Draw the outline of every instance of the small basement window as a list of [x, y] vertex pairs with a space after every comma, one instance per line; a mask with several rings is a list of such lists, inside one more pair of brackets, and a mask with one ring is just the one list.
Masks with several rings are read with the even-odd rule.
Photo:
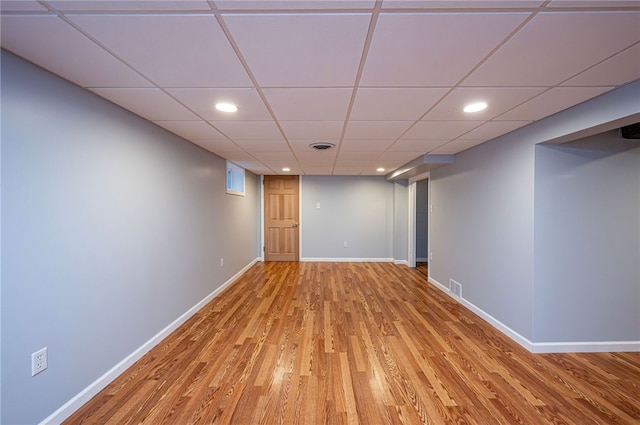
[[228, 161], [226, 163], [227, 167], [226, 180], [226, 193], [229, 194], [241, 196], [245, 196], [245, 171], [243, 168], [236, 165]]

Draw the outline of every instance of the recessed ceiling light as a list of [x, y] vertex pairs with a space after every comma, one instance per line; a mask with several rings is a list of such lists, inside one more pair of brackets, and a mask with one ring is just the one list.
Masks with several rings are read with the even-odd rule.
[[385, 170], [385, 168], [381, 167], [380, 167], [375, 170], [378, 172], [384, 172]]
[[486, 102], [475, 102], [477, 103], [472, 103], [465, 106], [463, 110], [467, 113], [479, 112], [487, 108], [487, 106], [488, 106]]
[[291, 170], [290, 168], [286, 167], [282, 168], [282, 171], [285, 172], [290, 172]]
[[229, 103], [217, 103], [215, 106], [216, 109], [223, 112], [235, 112], [239, 109], [236, 105]]

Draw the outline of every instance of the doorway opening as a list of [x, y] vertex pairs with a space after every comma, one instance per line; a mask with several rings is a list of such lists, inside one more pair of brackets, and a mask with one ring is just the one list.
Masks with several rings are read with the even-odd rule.
[[429, 179], [423, 179], [416, 182], [415, 191], [416, 196], [415, 205], [415, 244], [416, 266], [417, 270], [424, 274], [428, 278], [429, 253], [428, 249], [429, 219]]
[[430, 182], [430, 175], [427, 171], [426, 173], [413, 177], [409, 178], [409, 189], [408, 210], [409, 214], [408, 231], [408, 259], [409, 267], [418, 268], [419, 271], [425, 273], [428, 281], [429, 277], [429, 266], [432, 265], [432, 258], [429, 234], [431, 213], [432, 207], [431, 203]]

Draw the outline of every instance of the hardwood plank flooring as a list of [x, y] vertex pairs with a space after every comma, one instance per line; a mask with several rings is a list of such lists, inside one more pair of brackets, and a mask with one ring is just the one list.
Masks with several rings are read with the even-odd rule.
[[390, 263], [259, 263], [63, 423], [71, 424], [376, 424], [640, 424], [640, 353], [531, 354], [431, 285], [419, 271]]

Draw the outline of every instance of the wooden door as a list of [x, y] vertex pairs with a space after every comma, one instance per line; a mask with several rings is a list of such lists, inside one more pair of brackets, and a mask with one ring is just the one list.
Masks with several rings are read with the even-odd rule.
[[298, 205], [299, 195], [299, 176], [264, 176], [265, 222], [265, 261], [299, 261], [299, 209]]

